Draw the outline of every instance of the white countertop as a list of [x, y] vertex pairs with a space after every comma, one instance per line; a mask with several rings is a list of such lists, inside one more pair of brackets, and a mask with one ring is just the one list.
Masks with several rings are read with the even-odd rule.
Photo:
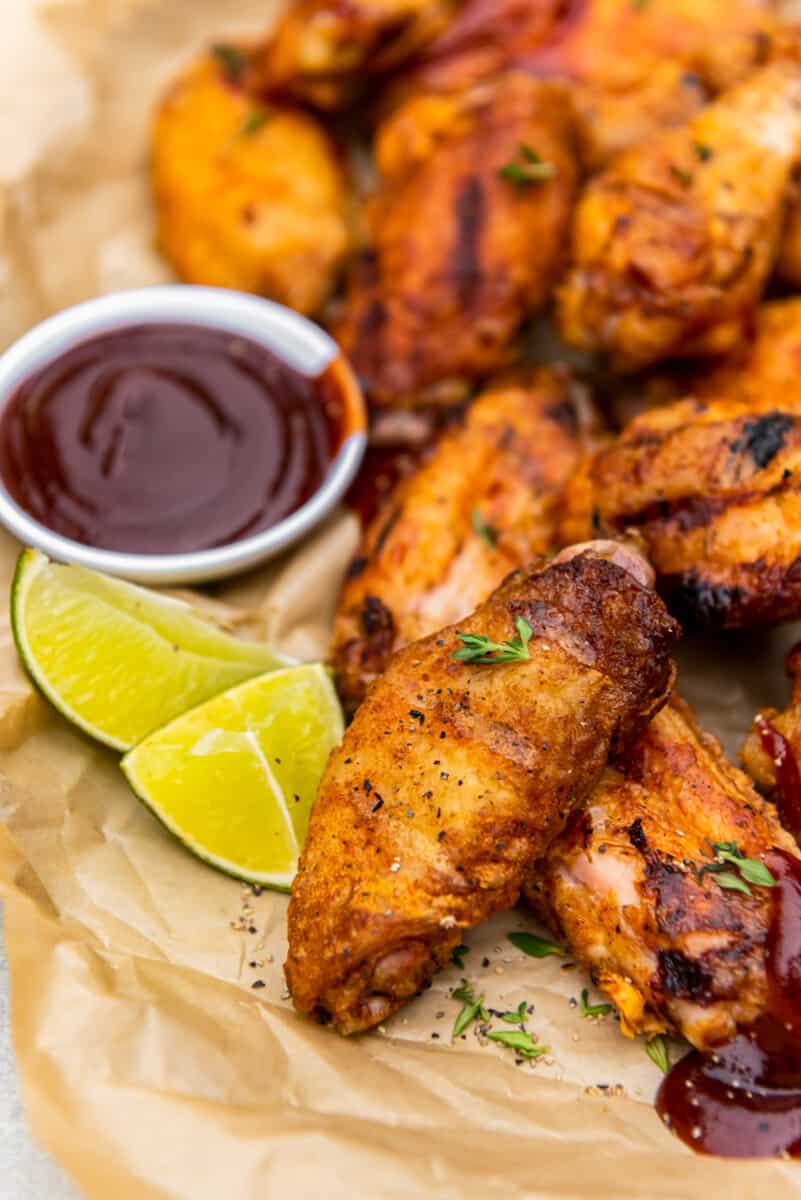
[[[3, 1200], [80, 1200], [79, 1194], [58, 1166], [32, 1141], [21, 1106], [11, 1045], [9, 1025], [9, 980], [3, 945], [0, 936], [0, 1182], [0, 1194]], [[0, 906], [0, 934], [2, 931], [2, 906]]]

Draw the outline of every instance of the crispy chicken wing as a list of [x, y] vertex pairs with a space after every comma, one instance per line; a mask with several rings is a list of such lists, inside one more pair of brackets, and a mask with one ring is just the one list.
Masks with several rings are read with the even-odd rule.
[[630, 0], [590, 0], [566, 5], [562, 0], [465, 0], [443, 30], [423, 47], [391, 89], [395, 96], [422, 90], [446, 91], [470, 85], [515, 62], [539, 76], [571, 82], [571, 94], [581, 114], [585, 159], [594, 165], [607, 160], [614, 152], [638, 142], [662, 126], [686, 121], [710, 96], [740, 80], [767, 58], [777, 37], [778, 20], [774, 0], [653, 0], [638, 5]]
[[561, 266], [566, 231], [576, 183], [570, 110], [559, 91], [518, 72], [454, 97], [422, 96], [403, 106], [379, 133], [377, 152], [383, 183], [370, 217], [372, 246], [352, 271], [343, 317], [335, 332], [376, 405], [399, 405], [451, 400], [465, 394], [471, 381], [495, 370], [511, 357], [510, 344], [525, 318], [544, 305]]
[[637, 580], [647, 578], [645, 563], [634, 552], [609, 544], [581, 549], [540, 571], [520, 570], [458, 628], [465, 635], [484, 635], [498, 643], [518, 637], [519, 657], [498, 665], [454, 660], [462, 640], [451, 626], [400, 651], [372, 688], [328, 763], [313, 809], [289, 910], [289, 948], [286, 975], [296, 1008], [349, 1034], [379, 1023], [425, 986], [437, 969], [447, 963], [464, 930], [515, 903], [528, 866], [540, 856], [600, 775], [612, 746], [625, 740], [663, 701], [672, 679], [670, 652], [677, 630], [653, 591]]
[[347, 0], [301, 0], [287, 8], [270, 40], [265, 45], [257, 63], [258, 85], [268, 93], [283, 93], [325, 109], [342, 108], [353, 102], [372, 78], [388, 71], [404, 62], [446, 25], [453, 13], [459, 10], [462, 0]]
[[[608, 449], [601, 451], [577, 482], [578, 494], [568, 496], [562, 539], [588, 536], [598, 528], [617, 532], [635, 527], [644, 538], [658, 577], [658, 585], [674, 613], [689, 625], [743, 628], [766, 625], [801, 616], [801, 404], [794, 387], [766, 387], [761, 395], [745, 369], [741, 379], [744, 395], [705, 397], [701, 394], [640, 414]], [[583, 523], [588, 507], [593, 516], [589, 527]]]
[[349, 185], [334, 148], [321, 126], [305, 112], [266, 107], [251, 97], [247, 56], [235, 47], [225, 47], [195, 63], [175, 81], [158, 109], [153, 134], [152, 174], [158, 217], [159, 246], [180, 277], [189, 282], [262, 293], [307, 314], [318, 311], [334, 285], [351, 246]]
[[331, 654], [341, 698], [350, 712], [361, 702], [368, 684], [383, 672], [391, 655], [399, 648], [465, 616], [485, 600], [510, 572], [553, 549], [559, 502], [565, 486], [596, 426], [586, 394], [566, 371], [533, 368], [512, 373], [495, 381], [472, 404], [460, 426], [445, 434], [430, 460], [398, 486], [366, 530], [340, 597]]
[[667, 131], [620, 156], [588, 186], [577, 208], [573, 230], [572, 267], [558, 294], [559, 323], [564, 337], [571, 345], [608, 352], [618, 370], [635, 370], [671, 356], [719, 356], [735, 347], [753, 317], [776, 255], [790, 173], [801, 148], [801, 65], [784, 59], [767, 66], [702, 111], [684, 127]]
[[624, 1033], [677, 1031], [702, 1050], [725, 1041], [763, 1012], [767, 997], [765, 947], [772, 910], [770, 888], [753, 885], [748, 895], [721, 887], [713, 873], [698, 874], [713, 863], [713, 845], [732, 842], [745, 857], [758, 859], [773, 846], [797, 853], [795, 843], [779, 823], [774, 808], [755, 792], [745, 775], [728, 763], [718, 742], [699, 728], [689, 707], [675, 696], [627, 752], [618, 768], [608, 767], [582, 811], [575, 812], [566, 830], [531, 874], [523, 892], [618, 1008]]

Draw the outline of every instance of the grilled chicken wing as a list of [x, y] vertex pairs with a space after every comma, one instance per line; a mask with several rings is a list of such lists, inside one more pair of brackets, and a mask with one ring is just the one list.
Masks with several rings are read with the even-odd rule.
[[286, 975], [296, 1008], [351, 1034], [382, 1021], [426, 985], [436, 970], [447, 962], [466, 928], [514, 904], [529, 864], [541, 856], [570, 813], [598, 779], [613, 744], [621, 743], [662, 703], [672, 679], [670, 652], [677, 630], [653, 591], [641, 583], [648, 569], [636, 553], [608, 543], [572, 551], [575, 556], [538, 571], [519, 571], [458, 628], [500, 642], [531, 633], [526, 656], [497, 665], [454, 660], [461, 639], [451, 626], [400, 651], [371, 689], [328, 764], [315, 802], [289, 909], [289, 951]]
[[709, 1049], [733, 1036], [739, 1026], [748, 1024], [763, 1011], [767, 997], [765, 950], [772, 909], [770, 888], [753, 885], [748, 895], [721, 887], [713, 873], [698, 874], [713, 863], [713, 845], [732, 842], [745, 857], [758, 859], [773, 846], [797, 853], [794, 841], [779, 824], [774, 808], [756, 793], [743, 773], [729, 764], [716, 740], [700, 730], [689, 707], [675, 696], [631, 747], [618, 768], [608, 767], [583, 810], [573, 814], [567, 829], [530, 876], [523, 892], [618, 1008], [624, 1033], [678, 1031], [699, 1049]]
[[383, 183], [371, 214], [372, 247], [352, 271], [343, 317], [335, 332], [376, 405], [400, 405], [452, 400], [465, 394], [471, 381], [492, 372], [511, 358], [510, 344], [525, 318], [545, 303], [560, 267], [576, 180], [570, 111], [560, 92], [521, 73], [513, 73], [455, 97], [421, 96], [402, 107], [379, 132], [377, 152]]
[[344, 587], [337, 615], [331, 657], [341, 698], [350, 712], [361, 702], [368, 684], [383, 672], [391, 655], [401, 647], [458, 620], [477, 607], [512, 570], [554, 549], [559, 501], [567, 481], [595, 430], [593, 415], [584, 392], [564, 370], [525, 369], [500, 378], [474, 401], [460, 426], [444, 436], [430, 460], [396, 489], [366, 530]]
[[403, 63], [441, 30], [461, 5], [461, 0], [347, 0], [301, 0], [286, 11], [259, 58], [257, 68], [259, 85], [267, 92], [284, 93], [324, 109], [342, 108], [353, 102], [371, 79]]
[[158, 238], [161, 250], [182, 279], [191, 282], [261, 293], [305, 313], [315, 313], [327, 298], [351, 248], [349, 185], [333, 146], [322, 127], [305, 112], [266, 107], [252, 96], [250, 59], [236, 47], [220, 47], [217, 53], [194, 63], [171, 87], [157, 113], [153, 135], [152, 172], [158, 218]]
[[[588, 536], [597, 529], [616, 531], [636, 528], [645, 540], [663, 594], [675, 614], [686, 624], [742, 629], [801, 617], [801, 403], [793, 388], [767, 387], [762, 395], [744, 369], [741, 381], [744, 394], [727, 398], [712, 394], [708, 399], [700, 394], [638, 416], [612, 445], [598, 455], [578, 481], [578, 496], [568, 496], [562, 538]], [[589, 528], [580, 520], [589, 509], [593, 518]]]
[[790, 173], [801, 148], [801, 64], [780, 60], [760, 70], [679, 129], [669, 130], [620, 156], [588, 186], [578, 206], [573, 229], [572, 267], [558, 294], [559, 323], [564, 337], [573, 346], [608, 352], [616, 368], [632, 371], [671, 356], [714, 356], [735, 348], [753, 317], [776, 255]]

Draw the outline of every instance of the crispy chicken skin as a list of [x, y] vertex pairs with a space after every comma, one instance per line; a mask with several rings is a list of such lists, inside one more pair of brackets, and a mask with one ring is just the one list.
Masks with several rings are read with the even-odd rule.
[[767, 58], [776, 39], [778, 22], [774, 0], [651, 0], [639, 5], [629, 0], [590, 0], [567, 4], [562, 0], [466, 0], [441, 33], [428, 42], [390, 89], [395, 96], [422, 90], [446, 91], [470, 85], [515, 62], [540, 76], [570, 82], [571, 94], [581, 114], [585, 160], [594, 166], [608, 160], [612, 154], [643, 139], [660, 127], [688, 120], [711, 96], [742, 79]]
[[797, 853], [794, 841], [779, 823], [774, 808], [756, 793], [745, 775], [727, 761], [718, 742], [700, 729], [690, 708], [675, 696], [629, 749], [617, 768], [608, 767], [583, 809], [574, 813], [567, 828], [529, 877], [523, 893], [618, 1008], [624, 1033], [676, 1031], [704, 1051], [724, 1042], [762, 1013], [767, 997], [765, 948], [772, 908], [770, 888], [753, 886], [750, 896], [721, 888], [710, 873], [698, 881], [699, 869], [712, 861], [712, 844], [734, 842], [746, 857], [758, 858], [773, 846]]
[[[685, 624], [733, 629], [768, 625], [801, 616], [801, 404], [795, 388], [767, 387], [761, 395], [745, 369], [742, 376], [743, 396], [698, 395], [640, 414], [571, 486], [561, 530], [564, 539], [591, 535], [599, 529], [615, 532], [634, 528], [643, 536], [662, 591], [675, 615]], [[588, 510], [593, 515], [589, 527], [585, 524]]]
[[[451, 401], [465, 394], [472, 381], [493, 372], [513, 357], [511, 343], [523, 321], [544, 304], [560, 270], [576, 182], [570, 109], [560, 91], [516, 71], [457, 96], [420, 96], [402, 107], [378, 132], [377, 155], [383, 181], [369, 217], [371, 247], [352, 270], [342, 318], [334, 331], [374, 404], [397, 406]], [[499, 176], [500, 169], [518, 160], [521, 144], [538, 153], [553, 177], [524, 185]]]
[[301, 0], [289, 7], [280, 20], [274, 34], [264, 46], [257, 63], [258, 85], [268, 93], [285, 94], [324, 109], [338, 109], [354, 103], [370, 79], [400, 65], [440, 31], [461, 5], [461, 0], [338, 0]]
[[464, 930], [515, 903], [529, 864], [539, 858], [599, 777], [612, 747], [623, 743], [663, 701], [674, 677], [670, 653], [678, 630], [654, 592], [638, 581], [648, 570], [638, 555], [617, 545], [610, 562], [608, 543], [535, 571], [520, 570], [458, 628], [500, 641], [514, 637], [516, 618], [526, 619], [532, 630], [528, 659], [491, 666], [453, 660], [460, 641], [451, 626], [400, 651], [371, 689], [329, 761], [317, 795], [289, 909], [289, 951], [285, 972], [296, 1009], [351, 1034], [379, 1023], [427, 985], [435, 971], [447, 963]]
[[780, 60], [760, 70], [680, 128], [669, 130], [622, 154], [586, 188], [577, 208], [573, 225], [572, 266], [558, 294], [558, 319], [563, 336], [573, 346], [607, 352], [615, 369], [636, 370], [672, 356], [716, 356], [735, 348], [753, 317], [776, 256], [784, 212], [784, 199], [793, 164], [801, 148], [801, 64]]
[[[781, 711], [771, 708], [761, 710], [761, 716], [766, 719], [771, 727], [785, 738], [797, 761], [801, 763], [801, 643], [792, 649], [787, 656], [786, 663], [787, 672], [792, 681], [792, 696], [786, 708]], [[759, 729], [754, 725], [744, 741], [741, 753], [743, 766], [760, 790], [767, 795], [773, 792], [778, 782], [775, 761], [764, 749]]]
[[350, 567], [337, 612], [331, 657], [341, 698], [350, 712], [361, 702], [368, 684], [384, 671], [392, 652], [463, 617], [489, 596], [511, 571], [554, 549], [559, 504], [566, 483], [595, 432], [595, 421], [584, 390], [561, 369], [527, 368], [497, 379], [473, 402], [460, 426], [445, 434], [430, 460], [398, 486], [370, 523]]
[[298, 110], [267, 108], [251, 97], [247, 59], [238, 60], [236, 50], [227, 63], [210, 55], [191, 65], [170, 87], [158, 110], [153, 131], [152, 166], [160, 248], [183, 281], [260, 293], [307, 314], [317, 312], [329, 295], [351, 247], [349, 186], [330, 139], [314, 118]]

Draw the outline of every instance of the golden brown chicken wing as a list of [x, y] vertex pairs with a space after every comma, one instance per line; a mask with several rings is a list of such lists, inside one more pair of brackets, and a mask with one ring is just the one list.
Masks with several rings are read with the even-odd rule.
[[[788, 814], [785, 824], [801, 835], [801, 774], [798, 769], [801, 762], [801, 643], [789, 652], [786, 662], [787, 672], [792, 681], [792, 696], [785, 709], [765, 708], [759, 713], [743, 745], [741, 754], [743, 765], [760, 790], [778, 801], [780, 810], [784, 804], [799, 811]], [[787, 795], [777, 795], [778, 791]]]
[[570, 110], [560, 92], [523, 74], [513, 73], [457, 96], [421, 96], [401, 108], [379, 132], [377, 155], [384, 182], [371, 214], [372, 247], [352, 271], [343, 316], [335, 332], [375, 404], [395, 406], [452, 400], [465, 394], [471, 382], [495, 370], [511, 358], [511, 343], [524, 320], [544, 304], [561, 266], [565, 235], [576, 182]]
[[618, 370], [633, 370], [672, 356], [718, 356], [736, 347], [753, 317], [776, 255], [790, 173], [801, 148], [801, 64], [781, 60], [762, 69], [705, 109], [684, 127], [668, 131], [623, 154], [589, 184], [579, 204], [574, 223], [571, 269], [559, 293], [559, 323], [569, 344], [607, 352]]
[[[756, 793], [745, 775], [728, 763], [718, 742], [700, 729], [689, 707], [675, 696], [631, 747], [617, 768], [608, 767], [582, 811], [575, 812], [566, 830], [532, 874], [523, 892], [618, 1008], [624, 1033], [677, 1031], [699, 1049], [709, 1049], [733, 1036], [739, 1026], [750, 1024], [764, 1009], [767, 1001], [766, 942], [772, 911], [770, 887], [751, 884], [746, 892], [732, 889], [730, 875], [742, 880], [736, 856], [758, 860], [773, 846], [797, 853], [795, 843], [779, 823], [774, 808]], [[722, 859], [715, 846], [728, 850], [729, 859]]]
[[383, 672], [394, 651], [464, 617], [486, 599], [510, 571], [554, 549], [558, 510], [563, 490], [585, 447], [592, 443], [596, 423], [585, 392], [564, 370], [532, 369], [519, 370], [495, 381], [472, 404], [460, 426], [445, 434], [430, 460], [397, 487], [365, 531], [340, 598], [331, 653], [340, 696], [350, 712], [361, 702], [368, 684]]
[[465, 0], [444, 29], [425, 45], [391, 88], [395, 97], [421, 91], [446, 91], [471, 85], [514, 63], [542, 77], [567, 81], [582, 118], [584, 158], [594, 165], [607, 161], [614, 152], [637, 143], [660, 127], [688, 120], [709, 97], [744, 78], [771, 53], [779, 29], [775, 0], [649, 0], [643, 4], [625, 0], [590, 0], [566, 5], [562, 0]]
[[[424, 986], [451, 955], [465, 929], [514, 904], [528, 866], [537, 859], [599, 776], [612, 745], [624, 741], [663, 700], [672, 678], [670, 652], [677, 630], [656, 595], [623, 567], [585, 548], [568, 561], [556, 561], [542, 571], [519, 571], [468, 619], [401, 650], [372, 688], [327, 766], [314, 806], [289, 909], [289, 948], [286, 975], [296, 1008], [349, 1034], [379, 1023]], [[471, 638], [514, 643], [501, 663], [454, 659], [454, 653], [484, 655]], [[626, 563], [639, 578], [647, 577], [643, 559], [617, 545], [603, 544], [595, 550]]]
[[[587, 536], [595, 529], [620, 531], [635, 527], [643, 537], [658, 577], [658, 585], [674, 613], [686, 624], [737, 629], [765, 625], [801, 616], [801, 401], [791, 387], [748, 391], [747, 372], [742, 373], [745, 397], [694, 396], [637, 416], [611, 446], [599, 454], [578, 481], [578, 497], [569, 496], [561, 537]], [[589, 527], [580, 520], [590, 508], [593, 517]]]
[[175, 81], [158, 109], [153, 132], [152, 174], [158, 217], [158, 245], [179, 276], [187, 282], [232, 288], [264, 294], [304, 313], [316, 313], [329, 295], [351, 246], [349, 184], [334, 147], [321, 126], [305, 112], [264, 106], [250, 92], [250, 65], [244, 51], [227, 45], [194, 64]]
[[344, 108], [358, 97], [372, 78], [402, 64], [447, 24], [452, 15], [460, 9], [462, 0], [347, 0], [301, 0], [287, 8], [270, 40], [265, 44], [256, 64], [258, 84], [266, 93], [286, 94], [324, 109]]

